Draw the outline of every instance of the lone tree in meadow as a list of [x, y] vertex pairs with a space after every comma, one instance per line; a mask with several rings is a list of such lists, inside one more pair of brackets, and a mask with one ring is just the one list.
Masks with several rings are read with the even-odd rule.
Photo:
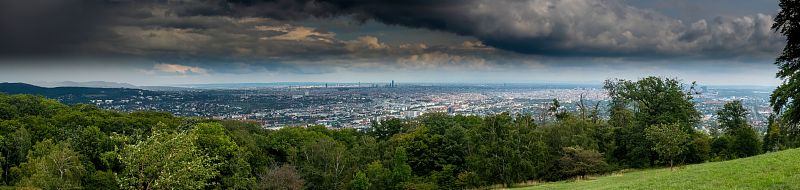
[[681, 126], [677, 124], [659, 124], [648, 127], [645, 131], [647, 139], [653, 143], [652, 150], [658, 154], [660, 160], [668, 162], [671, 170], [672, 169], [674, 161], [680, 155], [687, 149], [687, 144], [690, 139], [690, 135], [682, 130]]

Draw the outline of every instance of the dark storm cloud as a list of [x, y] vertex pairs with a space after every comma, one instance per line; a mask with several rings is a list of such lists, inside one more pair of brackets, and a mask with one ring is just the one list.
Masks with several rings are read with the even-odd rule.
[[656, 57], [673, 56], [695, 56], [724, 57], [728, 56], [773, 55], [781, 46], [783, 39], [770, 31], [771, 17], [760, 14], [736, 17], [726, 16], [708, 20], [681, 21], [655, 12], [626, 5], [623, 1], [608, 0], [598, 1], [569, 1], [547, 0], [513, 1], [479, 0], [437, 1], [415, 0], [243, 0], [230, 0], [223, 3], [210, 3], [227, 5], [217, 11], [252, 16], [264, 16], [280, 19], [302, 19], [313, 17], [349, 16], [361, 20], [373, 20], [387, 24], [444, 31], [461, 35], [474, 36], [491, 46], [520, 53], [553, 56], [613, 57], [622, 56]]
[[55, 0], [5, 0], [0, 2], [0, 54], [30, 54], [53, 53], [68, 50], [67, 46], [88, 40], [91, 36], [96, 35], [98, 24], [105, 22], [105, 17], [100, 17], [105, 10], [105, 3], [97, 1], [87, 1], [77, 0], [73, 1]]
[[[770, 31], [771, 17], [766, 15], [729, 16], [708, 20], [682, 21], [655, 12], [626, 5], [624, 1], [608, 0], [510, 0], [506, 1], [492, 0], [291, 0], [78, 0], [71, 1], [55, 0], [7, 0], [0, 2], [0, 50], [7, 55], [24, 54], [78, 52], [89, 53], [106, 52], [150, 56], [208, 56], [288, 59], [292, 56], [316, 59], [347, 53], [357, 53], [352, 56], [384, 55], [388, 50], [338, 39], [331, 33], [320, 29], [291, 26], [286, 29], [257, 30], [252, 28], [283, 24], [287, 21], [300, 21], [312, 18], [348, 17], [360, 21], [374, 20], [385, 24], [442, 31], [476, 38], [488, 46], [519, 53], [555, 57], [633, 57], [642, 58], [685, 57], [711, 58], [773, 55], [782, 45], [782, 38]], [[275, 20], [254, 23], [242, 21], [256, 18], [270, 18]]]

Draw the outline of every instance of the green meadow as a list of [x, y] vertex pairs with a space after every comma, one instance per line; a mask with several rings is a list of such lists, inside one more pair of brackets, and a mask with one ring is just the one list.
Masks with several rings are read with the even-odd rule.
[[672, 169], [666, 168], [623, 172], [594, 177], [584, 180], [576, 180], [547, 183], [518, 188], [522, 190], [555, 189], [687, 189], [800, 189], [800, 149], [792, 149], [745, 158], [719, 162], [714, 162], [676, 167]]

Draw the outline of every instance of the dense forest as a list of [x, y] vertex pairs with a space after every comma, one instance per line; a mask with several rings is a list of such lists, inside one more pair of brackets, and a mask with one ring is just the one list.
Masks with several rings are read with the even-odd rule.
[[[430, 113], [411, 120], [391, 119], [374, 123], [368, 132], [351, 129], [327, 129], [321, 126], [289, 127], [278, 130], [267, 130], [255, 123], [176, 117], [167, 113], [153, 112], [124, 113], [99, 109], [91, 105], [65, 105], [53, 100], [31, 95], [0, 95], [0, 149], [2, 170], [0, 180], [6, 187], [23, 187], [48, 189], [458, 189], [509, 186], [528, 181], [548, 181], [575, 178], [630, 168], [671, 167], [675, 165], [733, 159], [798, 146], [793, 128], [771, 123], [767, 134], [759, 135], [746, 121], [747, 110], [737, 101], [728, 102], [718, 113], [719, 128], [710, 133], [695, 130], [700, 117], [692, 102], [693, 86], [683, 84], [677, 79], [650, 77], [636, 81], [609, 80], [604, 84], [611, 98], [609, 110], [597, 110], [598, 106], [579, 104], [579, 110], [566, 111], [553, 99], [546, 123], [527, 115], [453, 116], [441, 113]], [[601, 117], [601, 111], [607, 111], [611, 117]]]

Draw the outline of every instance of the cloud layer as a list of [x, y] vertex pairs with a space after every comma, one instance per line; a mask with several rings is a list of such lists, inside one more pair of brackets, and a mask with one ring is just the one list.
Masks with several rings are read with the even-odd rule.
[[510, 1], [481, 0], [439, 1], [413, 0], [408, 1], [338, 0], [283, 0], [265, 1], [251, 0], [219, 2], [210, 4], [226, 4], [225, 8], [205, 8], [205, 13], [232, 13], [236, 15], [253, 16], [295, 20], [316, 17], [350, 16], [358, 20], [375, 20], [386, 24], [438, 30], [476, 37], [487, 45], [514, 52], [552, 56], [647, 56], [658, 55], [673, 56], [710, 54], [720, 56], [773, 53], [780, 48], [782, 39], [769, 30], [772, 20], [770, 16], [761, 14], [737, 17], [718, 17], [712, 20], [684, 21], [671, 18], [650, 10], [645, 10], [627, 5], [622, 1], [612, 0], [544, 0]]
[[[355, 69], [367, 67], [422, 69], [438, 68], [491, 69], [500, 66], [523, 66], [536, 60], [571, 59], [630, 59], [653, 60], [668, 58], [697, 59], [763, 59], [773, 56], [783, 45], [783, 38], [769, 30], [773, 19], [766, 14], [727, 16], [691, 21], [678, 20], [648, 9], [633, 7], [620, 0], [550, 0], [505, 1], [489, 0], [404, 0], [147, 0], [143, 1], [121, 0], [77, 0], [73, 1], [45, 0], [32, 2], [25, 0], [0, 1], [0, 56], [8, 56], [73, 53], [88, 55], [130, 56], [151, 58], [157, 63], [164, 62], [207, 69], [211, 65], [223, 63], [227, 67], [213, 68], [220, 71], [236, 73], [280, 69], [302, 73], [330, 72], [339, 69]], [[318, 23], [343, 18], [358, 22], [374, 21], [384, 24], [446, 32], [475, 39], [457, 44], [403, 43], [389, 44], [384, 39], [393, 37], [376, 34], [362, 34], [346, 37], [324, 28]], [[178, 72], [202, 73], [197, 70], [184, 69]]]

